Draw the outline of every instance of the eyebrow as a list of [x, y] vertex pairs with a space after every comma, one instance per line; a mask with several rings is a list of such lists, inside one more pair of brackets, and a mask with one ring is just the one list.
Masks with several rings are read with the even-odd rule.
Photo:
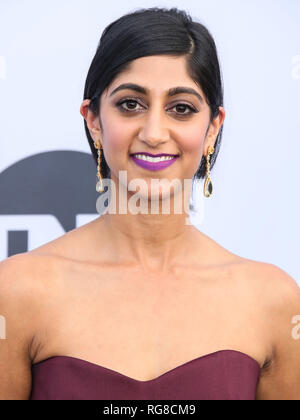
[[[171, 88], [166, 92], [168, 97], [169, 97], [182, 93], [186, 93], [195, 95], [200, 101], [203, 105], [204, 101], [202, 97], [197, 91], [192, 88], [180, 86], [177, 87], [173, 88]], [[111, 92], [110, 97], [112, 96], [119, 91], [122, 90], [128, 89], [133, 90], [139, 93], [146, 94], [148, 93], [148, 89], [145, 88], [136, 84], [130, 83], [125, 83], [120, 85]]]

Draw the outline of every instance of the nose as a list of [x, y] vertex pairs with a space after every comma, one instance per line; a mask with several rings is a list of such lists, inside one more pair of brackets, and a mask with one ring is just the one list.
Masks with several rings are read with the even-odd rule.
[[157, 147], [162, 144], [168, 141], [170, 137], [168, 128], [166, 125], [166, 121], [165, 117], [163, 113], [164, 113], [158, 105], [156, 108], [153, 108], [147, 112], [146, 117], [141, 120], [143, 124], [139, 132], [139, 139], [150, 147]]

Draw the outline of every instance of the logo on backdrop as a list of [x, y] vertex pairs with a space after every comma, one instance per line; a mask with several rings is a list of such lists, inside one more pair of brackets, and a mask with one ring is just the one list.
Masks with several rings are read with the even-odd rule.
[[99, 193], [95, 191], [96, 179], [96, 166], [91, 154], [74, 151], [53, 151], [33, 155], [15, 163], [0, 173], [0, 260], [18, 253], [25, 252], [51, 240], [99, 216], [95, 204]]

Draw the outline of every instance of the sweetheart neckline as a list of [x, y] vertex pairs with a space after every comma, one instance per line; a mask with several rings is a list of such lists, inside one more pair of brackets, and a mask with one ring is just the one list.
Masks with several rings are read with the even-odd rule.
[[82, 363], [105, 370], [134, 382], [139, 383], [148, 383], [159, 380], [163, 377], [190, 364], [192, 364], [202, 359], [217, 355], [218, 354], [226, 352], [237, 353], [243, 356], [247, 359], [255, 363], [261, 372], [261, 367], [258, 361], [251, 356], [245, 353], [241, 352], [237, 350], [226, 349], [224, 350], [220, 350], [197, 357], [186, 362], [169, 370], [154, 378], [147, 380], [139, 380], [128, 376], [110, 368], [79, 358], [71, 356], [67, 356], [63, 355], [52, 356], [46, 359], [40, 361], [32, 365], [32, 367], [42, 364], [50, 360], [57, 359], [72, 359], [76, 361], [80, 361]]

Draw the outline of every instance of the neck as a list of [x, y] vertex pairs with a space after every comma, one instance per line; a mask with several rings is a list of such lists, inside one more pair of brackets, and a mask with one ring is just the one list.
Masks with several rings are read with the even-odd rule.
[[182, 194], [182, 210], [178, 214], [174, 212], [174, 194], [170, 198], [170, 211], [163, 215], [162, 208], [162, 199], [159, 205], [159, 214], [151, 214], [151, 204], [147, 202], [148, 214], [139, 213], [135, 214], [130, 206], [130, 195], [127, 204], [127, 209], [126, 214], [120, 214], [119, 210], [119, 194], [117, 193], [115, 197], [115, 204], [110, 203], [109, 210], [115, 207], [115, 212], [108, 211], [97, 220], [101, 225], [106, 233], [107, 244], [118, 263], [132, 264], [141, 267], [145, 272], [158, 273], [168, 273], [179, 261], [187, 260], [188, 256], [192, 251], [193, 245], [191, 242], [198, 231], [190, 223], [188, 215], [184, 210], [184, 206], [185, 194]]

